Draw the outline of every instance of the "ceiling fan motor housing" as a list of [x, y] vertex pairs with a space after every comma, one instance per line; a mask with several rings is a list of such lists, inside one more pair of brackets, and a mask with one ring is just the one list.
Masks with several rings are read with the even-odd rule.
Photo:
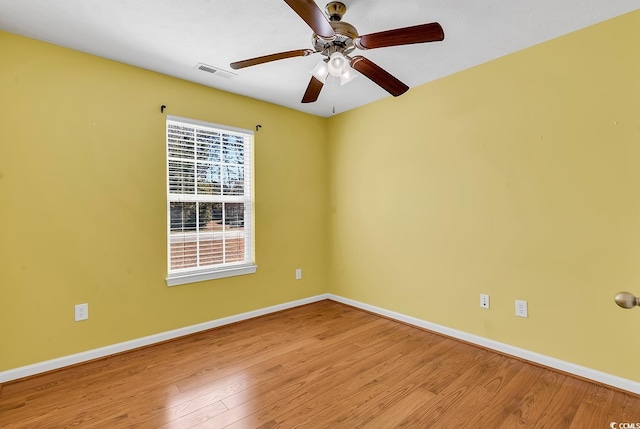
[[329, 41], [315, 34], [313, 35], [312, 40], [313, 45], [316, 51], [330, 54], [331, 47], [334, 47], [346, 54], [354, 50], [355, 48], [354, 39], [358, 37], [357, 30], [352, 25], [345, 22], [338, 21], [334, 21], [330, 23], [336, 34], [334, 39]]

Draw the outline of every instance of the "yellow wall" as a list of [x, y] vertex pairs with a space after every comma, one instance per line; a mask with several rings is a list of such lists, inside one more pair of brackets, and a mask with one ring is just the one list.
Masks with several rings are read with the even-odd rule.
[[[612, 300], [620, 289], [640, 293], [640, 56], [638, 50], [640, 11], [600, 24], [414, 89], [398, 99], [390, 98], [332, 118], [329, 122], [330, 143], [331, 255], [332, 278], [330, 292], [640, 382], [638, 329], [640, 325], [640, 310], [620, 310]], [[514, 299], [528, 300], [530, 317], [525, 320], [514, 316]], [[479, 293], [491, 294], [491, 310], [479, 309]]]
[[[326, 224], [328, 158], [326, 120], [55, 46], [0, 32], [0, 371], [326, 292], [327, 241]], [[174, 287], [166, 287], [165, 115], [160, 113], [161, 104], [168, 105], [168, 113], [248, 129], [263, 125], [255, 136], [256, 250], [257, 274]], [[73, 321], [74, 304], [88, 302], [90, 320], [78, 323]], [[295, 281], [295, 268], [303, 268], [303, 280]]]
[[[611, 299], [620, 289], [640, 293], [640, 61], [636, 51], [639, 11], [411, 90], [401, 98], [384, 100], [326, 120], [5, 33], [0, 38], [0, 371], [326, 292], [333, 293], [640, 382], [638, 328], [640, 312], [619, 310]], [[164, 117], [158, 109], [166, 103], [169, 113], [244, 128], [264, 125], [256, 137], [256, 274], [170, 288], [165, 285], [166, 266]], [[90, 320], [74, 323], [73, 304], [89, 302]], [[528, 300], [530, 317], [522, 320], [514, 316], [514, 299]], [[490, 293], [493, 307], [487, 311], [478, 307], [478, 294]], [[293, 272], [301, 266], [304, 280], [295, 282]]]

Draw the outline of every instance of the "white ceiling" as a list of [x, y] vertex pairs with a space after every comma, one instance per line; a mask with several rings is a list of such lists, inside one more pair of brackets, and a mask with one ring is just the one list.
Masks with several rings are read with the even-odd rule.
[[[311, 48], [311, 31], [301, 18], [282, 0], [0, 0], [0, 29], [228, 91], [325, 117], [348, 110], [390, 95], [363, 76], [343, 87], [328, 80], [316, 103], [306, 104], [299, 103], [310, 79], [309, 71], [320, 61], [320, 54], [283, 60], [234, 71], [228, 66], [231, 62], [289, 50]], [[441, 42], [359, 51], [412, 88], [473, 66], [640, 8], [639, 0], [393, 0], [342, 0], [348, 9], [343, 19], [355, 26], [361, 35], [396, 28], [437, 21], [445, 30], [445, 40]], [[195, 69], [199, 62], [236, 74], [229, 79]], [[323, 11], [327, 1], [315, 1]]]

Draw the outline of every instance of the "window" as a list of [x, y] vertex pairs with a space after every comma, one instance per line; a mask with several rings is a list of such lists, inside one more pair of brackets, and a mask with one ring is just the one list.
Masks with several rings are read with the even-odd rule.
[[254, 273], [256, 269], [253, 256], [252, 221], [252, 175], [253, 135], [251, 131], [236, 129], [168, 115], [166, 124], [167, 160], [168, 275], [167, 282], [169, 286], [229, 276]]

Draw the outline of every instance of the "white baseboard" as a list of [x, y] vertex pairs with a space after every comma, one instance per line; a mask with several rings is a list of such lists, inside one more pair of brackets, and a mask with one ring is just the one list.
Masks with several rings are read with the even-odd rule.
[[613, 375], [588, 368], [530, 351], [447, 327], [429, 322], [413, 317], [332, 294], [328, 294], [328, 299], [345, 304], [405, 323], [432, 331], [489, 349], [555, 369], [583, 378], [607, 385], [640, 395], [640, 383]]
[[165, 341], [229, 324], [303, 305], [327, 299], [329, 298], [328, 293], [312, 297], [281, 304], [207, 322], [140, 338], [71, 355], [0, 372], [0, 383], [6, 382], [50, 371], [72, 365], [93, 360], [115, 354]]
[[115, 354], [165, 341], [260, 316], [319, 301], [329, 299], [405, 323], [422, 328], [522, 359], [633, 393], [640, 394], [640, 383], [557, 359], [482, 337], [374, 306], [332, 294], [322, 294], [316, 296], [277, 305], [211, 321], [116, 344], [17, 368], [0, 372], [0, 383], [6, 382], [93, 360]]

